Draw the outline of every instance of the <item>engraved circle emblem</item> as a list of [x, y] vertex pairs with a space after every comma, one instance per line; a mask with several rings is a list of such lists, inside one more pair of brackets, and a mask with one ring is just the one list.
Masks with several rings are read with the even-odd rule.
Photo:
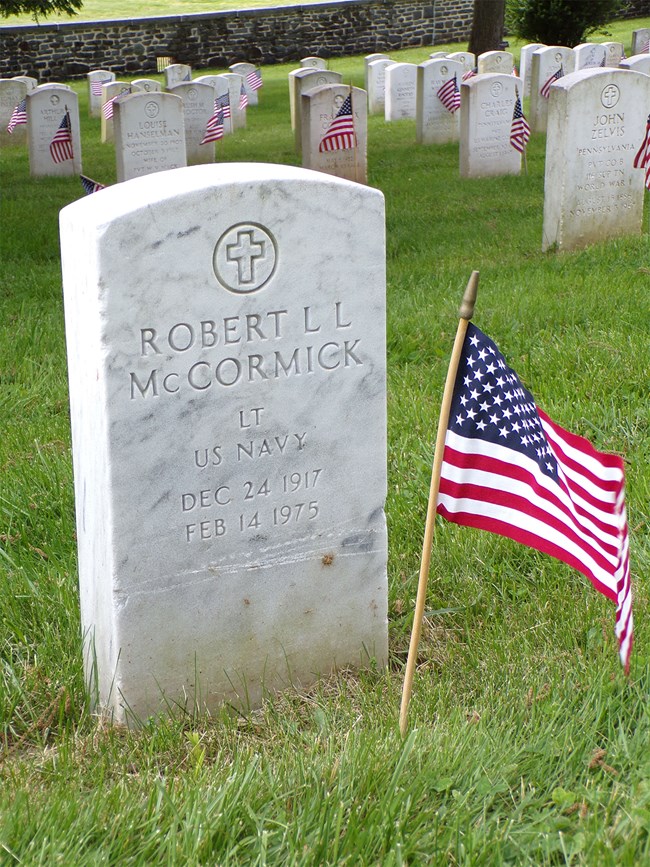
[[495, 58], [495, 62], [496, 64], [500, 64], [502, 62], [503, 58], [500, 56], [496, 56]]
[[144, 108], [145, 114], [150, 118], [155, 118], [159, 113], [160, 108], [158, 104], [154, 101], [148, 101]]
[[501, 94], [503, 89], [503, 85], [499, 82], [494, 82], [490, 88], [490, 92], [492, 96], [496, 98]]
[[338, 111], [342, 105], [344, 101], [344, 97], [340, 95], [336, 95], [338, 96], [335, 96], [333, 101], [335, 110]]
[[328, 83], [326, 77], [324, 76], [319, 76], [317, 79], [317, 84], [319, 85], [323, 85]]
[[560, 52], [556, 52], [555, 55], [555, 61], [559, 63], [560, 62], [562, 61], [562, 53]]
[[56, 106], [60, 102], [60, 98], [58, 95], [54, 94], [52, 95], [51, 95], [49, 100], [51, 104], [51, 105]]
[[196, 88], [191, 88], [188, 92], [188, 97], [191, 99], [196, 99], [197, 95], [197, 93]]
[[448, 71], [448, 67], [446, 66], [442, 66], [440, 70], [440, 71], [442, 75], [446, 75]]
[[216, 245], [213, 256], [213, 264], [215, 275], [224, 288], [238, 294], [249, 294], [262, 289], [268, 282], [274, 273], [277, 261], [277, 248], [276, 241], [268, 230], [259, 224], [251, 223], [241, 223], [233, 226], [223, 233]]
[[617, 104], [620, 98], [620, 91], [617, 85], [611, 84], [604, 88], [601, 94], [601, 103], [606, 108], [612, 108]]

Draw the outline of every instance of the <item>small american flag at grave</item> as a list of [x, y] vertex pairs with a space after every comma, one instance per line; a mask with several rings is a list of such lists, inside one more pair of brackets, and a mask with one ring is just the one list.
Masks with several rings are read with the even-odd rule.
[[645, 169], [645, 187], [650, 190], [650, 114], [647, 120], [644, 139], [635, 157], [633, 164], [634, 168], [638, 168]]
[[7, 132], [11, 134], [18, 125], [27, 123], [26, 104], [26, 98], [23, 98], [14, 108], [7, 127]]
[[49, 145], [49, 151], [54, 162], [58, 164], [67, 160], [73, 160], [73, 151], [71, 129], [71, 124], [69, 112], [66, 112]]
[[541, 96], [547, 99], [549, 98], [550, 91], [551, 85], [557, 81], [564, 76], [563, 66], [561, 65], [544, 83], [541, 88], [540, 91]]
[[526, 145], [530, 138], [531, 131], [523, 112], [521, 100], [519, 94], [517, 93], [514, 105], [510, 136], [510, 142], [511, 146], [520, 153], [523, 153]]
[[224, 111], [218, 109], [216, 99], [215, 102], [215, 112], [206, 125], [206, 129], [202, 141], [199, 143], [202, 145], [217, 141], [223, 138], [224, 134]]
[[457, 82], [456, 75], [455, 75], [447, 81], [438, 89], [437, 94], [438, 98], [448, 111], [452, 113], [456, 112], [460, 106], [461, 100]]
[[263, 83], [260, 69], [256, 69], [247, 74], [246, 79], [249, 88], [255, 91], [259, 89], [263, 86]]
[[356, 147], [356, 137], [354, 128], [354, 124], [351, 93], [349, 94], [344, 101], [331, 124], [319, 144], [319, 152], [326, 152], [338, 150], [349, 149]]

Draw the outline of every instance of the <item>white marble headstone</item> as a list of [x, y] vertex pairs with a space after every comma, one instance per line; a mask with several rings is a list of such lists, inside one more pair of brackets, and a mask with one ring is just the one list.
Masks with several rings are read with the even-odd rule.
[[38, 85], [38, 81], [35, 77], [19, 75], [17, 76], [13, 76], [11, 80], [23, 82], [27, 85], [27, 92], [30, 92], [35, 89]]
[[516, 97], [522, 87], [520, 79], [512, 75], [488, 73], [470, 79], [462, 85], [459, 156], [461, 177], [485, 177], [520, 173], [521, 167], [521, 155], [509, 142]]
[[377, 114], [383, 116], [385, 112], [385, 72], [387, 67], [391, 65], [394, 61], [387, 59], [378, 59], [370, 62], [367, 68], [368, 94], [368, 110], [369, 114], [373, 115]]
[[[115, 106], [119, 100], [130, 94], [140, 92], [138, 86], [133, 83], [125, 81], [114, 81], [102, 86], [101, 127], [101, 141], [104, 143], [114, 140], [114, 118]], [[110, 100], [115, 100], [108, 117], [106, 107]]]
[[512, 74], [514, 67], [514, 56], [509, 52], [493, 50], [480, 54], [477, 59], [478, 74], [491, 73]]
[[191, 81], [192, 77], [192, 69], [189, 65], [177, 63], [167, 65], [163, 71], [165, 89], [168, 89], [178, 83]]
[[132, 80], [132, 84], [144, 92], [158, 92], [162, 91], [162, 83], [154, 79], [144, 78]]
[[[238, 90], [236, 93], [236, 81], [230, 80], [224, 74], [206, 75], [197, 77], [194, 81], [201, 83], [209, 84], [213, 87], [215, 99], [228, 95], [228, 102], [229, 106], [232, 104], [233, 100], [238, 101], [239, 97]], [[224, 136], [233, 133], [232, 118], [232, 112], [230, 108], [224, 112]]]
[[574, 47], [575, 61], [575, 71], [591, 68], [597, 68], [606, 66], [607, 56], [607, 49], [602, 43], [582, 43]]
[[100, 117], [102, 104], [102, 92], [101, 85], [108, 84], [116, 80], [116, 74], [108, 70], [96, 69], [87, 73], [89, 108], [89, 113], [91, 117]]
[[28, 88], [25, 82], [13, 79], [0, 79], [0, 146], [13, 145], [25, 145], [27, 137], [26, 124], [21, 124], [14, 127], [12, 133], [7, 132], [7, 127], [15, 109], [27, 94]]
[[463, 67], [461, 63], [442, 58], [426, 61], [417, 67], [416, 141], [420, 144], [445, 143], [459, 140], [460, 110], [450, 111], [441, 100], [438, 94], [441, 87], [455, 76], [458, 90], [462, 81]]
[[650, 76], [650, 54], [638, 54], [624, 60], [621, 60], [619, 66], [623, 69], [631, 70], [645, 74]]
[[474, 54], [470, 52], [453, 52], [448, 54], [447, 55], [447, 59], [459, 62], [463, 65], [464, 72], [472, 71], [476, 65], [476, 58]]
[[364, 59], [364, 86], [367, 92], [369, 87], [368, 71], [369, 64], [377, 60], [389, 60], [388, 55], [381, 53], [376, 52], [365, 56]]
[[634, 158], [643, 140], [650, 97], [650, 77], [626, 70], [606, 68], [576, 72], [560, 80], [550, 95], [546, 153], [543, 250], [555, 245], [562, 250], [570, 250], [617, 236], [641, 233], [644, 195], [644, 171], [633, 167]]
[[[26, 95], [27, 122], [27, 136], [29, 155], [30, 175], [35, 176], [68, 176], [80, 174], [82, 170], [81, 144], [78, 101], [78, 95], [68, 86], [56, 84], [40, 86]], [[69, 114], [72, 158], [58, 161], [53, 154], [52, 143], [67, 112]]]
[[442, 58], [447, 57], [447, 52], [441, 51], [435, 51], [429, 54], [429, 59], [438, 59]]
[[549, 83], [554, 76], [561, 74], [566, 75], [574, 71], [575, 67], [575, 56], [572, 48], [561, 46], [547, 46], [533, 52], [531, 58], [531, 83], [529, 117], [528, 121], [533, 132], [545, 132], [548, 112], [548, 97], [544, 95]]
[[522, 80], [523, 94], [525, 97], [529, 97], [531, 92], [531, 64], [533, 52], [546, 46], [541, 43], [529, 43], [521, 47], [520, 56], [520, 60], [519, 75]]
[[619, 42], [604, 42], [603, 45], [606, 51], [606, 57], [605, 66], [617, 68], [625, 53], [623, 43]]
[[632, 31], [632, 40], [631, 51], [632, 55], [650, 52], [650, 28], [641, 28]]
[[136, 93], [124, 97], [115, 102], [114, 125], [117, 178], [118, 182], [170, 169], [186, 166], [186, 143], [184, 131], [184, 121], [183, 102], [180, 96], [164, 92]]
[[223, 73], [222, 77], [228, 82], [230, 98], [230, 103], [232, 127], [233, 131], [237, 129], [246, 127], [247, 119], [247, 107], [241, 107], [241, 91], [243, 86], [245, 90], [244, 77], [237, 73]]
[[395, 63], [385, 69], [385, 121], [392, 121], [416, 118], [417, 64], [408, 63]]
[[240, 62], [231, 65], [229, 68], [230, 72], [241, 75], [244, 80], [244, 85], [248, 99], [248, 106], [254, 106], [258, 105], [258, 91], [252, 87], [247, 77], [259, 68], [254, 64], [246, 62]]
[[328, 70], [307, 67], [289, 74], [290, 87], [293, 91], [293, 101], [289, 108], [293, 108], [292, 125], [294, 131], [294, 141], [297, 154], [301, 153], [302, 143], [302, 122], [301, 117], [302, 105], [301, 98], [302, 94], [313, 88], [342, 82], [342, 74]]
[[302, 68], [306, 68], [327, 69], [327, 60], [316, 56], [308, 56], [300, 60], [300, 65]]
[[214, 162], [215, 156], [215, 142], [201, 144], [206, 132], [207, 124], [214, 115], [214, 89], [209, 83], [199, 83], [193, 81], [188, 83], [180, 83], [170, 88], [169, 92], [181, 98], [183, 102], [183, 110], [187, 165], [193, 165]]
[[180, 706], [214, 709], [223, 701], [246, 707], [258, 704], [264, 693], [293, 684], [309, 684], [325, 672], [387, 659], [385, 301], [384, 201], [380, 191], [296, 167], [229, 163], [193, 167], [115, 185], [63, 208], [60, 218], [77, 521], [81, 607], [88, 682], [98, 684], [97, 702], [118, 720], [139, 719]]
[[[352, 88], [343, 84], [332, 84], [311, 89], [302, 94], [301, 122], [303, 135], [302, 144], [302, 158], [304, 167], [334, 175], [364, 184], [367, 180], [367, 100], [365, 91], [359, 88]], [[323, 138], [330, 129], [338, 112], [350, 94], [353, 117], [355, 147], [339, 147], [330, 151], [327, 142], [322, 144]], [[344, 138], [341, 143], [346, 145], [353, 143]]]

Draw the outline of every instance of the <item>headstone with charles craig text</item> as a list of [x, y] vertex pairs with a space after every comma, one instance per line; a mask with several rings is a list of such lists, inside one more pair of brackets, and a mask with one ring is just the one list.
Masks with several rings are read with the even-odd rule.
[[[301, 119], [303, 136], [302, 142], [303, 167], [323, 172], [364, 184], [367, 180], [367, 96], [364, 90], [341, 84], [331, 84], [307, 90], [301, 97], [302, 102]], [[346, 101], [349, 97], [352, 121], [348, 120]]]
[[619, 236], [639, 234], [642, 228], [645, 171], [633, 167], [635, 156], [644, 138], [647, 117], [646, 109], [650, 104], [650, 77], [629, 70], [604, 68], [576, 72], [559, 81], [550, 96], [547, 135], [543, 235], [542, 249], [572, 250]]
[[180, 708], [213, 710], [225, 702], [247, 709], [258, 704], [266, 693], [292, 686], [304, 687], [332, 671], [387, 661], [386, 414], [384, 201], [379, 191], [320, 173], [287, 166], [228, 163], [193, 167], [115, 185], [63, 208], [60, 219], [76, 503], [81, 613], [87, 680], [97, 686], [94, 702], [121, 723]]
[[115, 102], [114, 125], [117, 178], [119, 182], [187, 165], [183, 102], [180, 96], [165, 92], [145, 93], [141, 92], [126, 96]]
[[461, 177], [475, 178], [515, 174], [519, 174], [521, 169], [521, 153], [511, 145], [510, 138], [513, 116], [517, 94], [521, 95], [521, 80], [513, 75], [487, 73], [470, 79], [462, 84], [459, 157]]
[[27, 133], [30, 172], [31, 176], [70, 176], [80, 174], [82, 170], [82, 162], [78, 99], [77, 94], [69, 86], [54, 83], [40, 86], [26, 95]]

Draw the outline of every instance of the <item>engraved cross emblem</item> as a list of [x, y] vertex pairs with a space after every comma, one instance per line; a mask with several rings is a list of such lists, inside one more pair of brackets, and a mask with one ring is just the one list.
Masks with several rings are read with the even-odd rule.
[[614, 85], [609, 85], [602, 91], [601, 100], [604, 107], [609, 108], [613, 107], [618, 102], [619, 96], [619, 89]]
[[245, 285], [255, 282], [255, 264], [258, 259], [264, 259], [266, 255], [266, 245], [264, 241], [253, 242], [253, 231], [249, 230], [238, 231], [235, 244], [227, 244], [226, 255], [227, 262], [237, 262], [239, 283]]

